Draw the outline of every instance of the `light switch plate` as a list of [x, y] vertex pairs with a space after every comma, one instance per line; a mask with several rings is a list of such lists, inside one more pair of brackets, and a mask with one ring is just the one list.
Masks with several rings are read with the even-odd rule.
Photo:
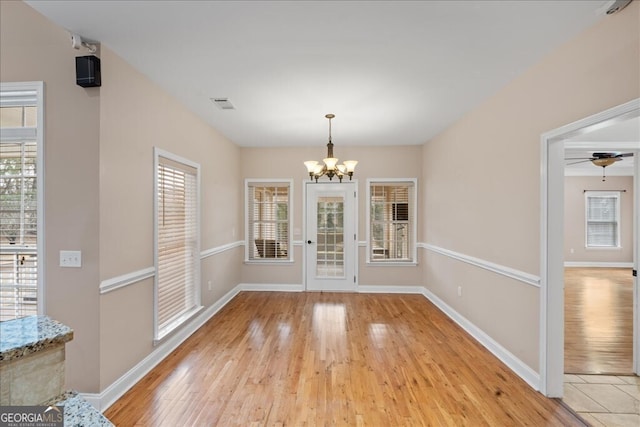
[[60, 250], [60, 267], [71, 267], [80, 268], [82, 263], [81, 251], [72, 251]]

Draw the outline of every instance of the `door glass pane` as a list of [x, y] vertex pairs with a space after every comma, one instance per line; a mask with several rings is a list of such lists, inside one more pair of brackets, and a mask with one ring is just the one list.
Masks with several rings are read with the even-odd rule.
[[317, 249], [316, 274], [319, 277], [327, 277], [344, 278], [344, 197], [318, 197], [317, 208], [317, 237], [316, 235]]

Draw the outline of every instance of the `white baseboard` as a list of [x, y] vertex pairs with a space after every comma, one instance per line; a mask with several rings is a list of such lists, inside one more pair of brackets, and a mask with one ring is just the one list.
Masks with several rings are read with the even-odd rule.
[[423, 295], [487, 349], [519, 376], [533, 388], [538, 391], [540, 390], [540, 375], [502, 346], [482, 330], [460, 314], [434, 294], [426, 288], [423, 288]]
[[564, 262], [564, 266], [567, 267], [595, 268], [633, 268], [633, 263], [631, 262], [574, 262], [569, 261]]
[[423, 294], [424, 287], [420, 286], [385, 286], [366, 285], [357, 287], [357, 292], [362, 293], [378, 293], [401, 294]]
[[187, 325], [154, 349], [151, 353], [99, 394], [91, 393], [81, 393], [80, 395], [97, 409], [102, 412], [108, 408], [127, 391], [140, 380], [150, 371], [204, 324], [223, 307], [241, 291], [240, 286], [236, 286], [217, 301], [196, 317]]
[[238, 286], [241, 291], [257, 291], [280, 292], [300, 292], [304, 291], [304, 286], [301, 284], [240, 284]]
[[[95, 393], [80, 393], [80, 396], [85, 400], [90, 403], [93, 407], [100, 411], [101, 401], [101, 394]], [[108, 408], [104, 408], [105, 410]]]

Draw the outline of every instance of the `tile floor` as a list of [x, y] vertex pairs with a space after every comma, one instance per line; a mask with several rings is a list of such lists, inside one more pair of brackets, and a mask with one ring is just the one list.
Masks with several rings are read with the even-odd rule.
[[636, 427], [640, 426], [640, 377], [634, 376], [581, 375], [572, 375], [566, 374], [564, 378], [564, 394], [563, 401], [589, 423], [594, 427], [609, 426], [629, 426]]

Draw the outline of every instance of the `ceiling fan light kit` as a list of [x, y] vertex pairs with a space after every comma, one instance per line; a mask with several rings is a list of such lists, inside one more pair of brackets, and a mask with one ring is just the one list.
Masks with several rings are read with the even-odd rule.
[[336, 116], [333, 114], [326, 114], [325, 116], [329, 121], [329, 140], [327, 146], [327, 157], [323, 159], [323, 164], [317, 161], [311, 160], [304, 162], [311, 180], [315, 180], [316, 183], [320, 177], [327, 176], [331, 182], [334, 176], [338, 177], [339, 181], [342, 182], [344, 175], [348, 175], [351, 181], [358, 161], [354, 160], [347, 160], [342, 163], [344, 164], [338, 164], [339, 159], [333, 156], [333, 146], [331, 134], [331, 120]]

